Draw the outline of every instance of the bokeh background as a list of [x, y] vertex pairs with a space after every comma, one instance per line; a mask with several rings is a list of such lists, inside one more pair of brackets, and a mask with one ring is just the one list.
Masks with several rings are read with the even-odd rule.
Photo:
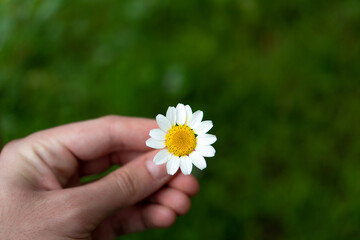
[[13, 139], [23, 137], [35, 131], [66, 123], [112, 114], [137, 116], [154, 118], [158, 113], [165, 113], [167, 107], [181, 102], [204, 111], [206, 119], [214, 120], [213, 132], [218, 137], [216, 158], [208, 158], [208, 169], [194, 172], [201, 184], [201, 191], [193, 201], [191, 212], [177, 221], [170, 229], [149, 231], [124, 237], [123, 239], [333, 239], [360, 239], [360, 2], [356, 0], [328, 1], [295, 0], [287, 1], [245, 0], [184, 0], [180, 1], [160, 0], [78, 0], [0, 0], [0, 146]]

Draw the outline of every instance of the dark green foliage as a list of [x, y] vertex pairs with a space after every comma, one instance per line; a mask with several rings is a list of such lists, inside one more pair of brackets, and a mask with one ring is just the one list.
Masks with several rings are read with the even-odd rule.
[[331, 1], [312, 1], [218, 0], [202, 1], [136, 0], [110, 1], [82, 0], [78, 1], [44, 0], [4, 0], [0, 5], [0, 145], [38, 130], [62, 124], [112, 114], [129, 115], [155, 118], [157, 113], [165, 113], [167, 106], [182, 102], [204, 111], [206, 119], [213, 119], [215, 127], [211, 132], [218, 136], [217, 157], [208, 159], [208, 169], [195, 172], [201, 183], [201, 192], [194, 200], [190, 214], [180, 218], [173, 228], [162, 230], [153, 230], [125, 237], [124, 239], [312, 239], [360, 239], [360, 8], [360, 2], [355, 0]]

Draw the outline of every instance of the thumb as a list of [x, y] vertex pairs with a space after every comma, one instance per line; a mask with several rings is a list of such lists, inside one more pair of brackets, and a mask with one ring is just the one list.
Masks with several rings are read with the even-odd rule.
[[153, 163], [153, 159], [157, 151], [154, 151], [144, 154], [103, 178], [97, 181], [73, 190], [78, 192], [76, 194], [79, 202], [80, 208], [77, 209], [82, 216], [88, 219], [98, 220], [98, 223], [119, 209], [129, 206], [142, 200], [156, 191], [169, 181], [173, 177], [167, 174], [165, 165], [157, 166]]

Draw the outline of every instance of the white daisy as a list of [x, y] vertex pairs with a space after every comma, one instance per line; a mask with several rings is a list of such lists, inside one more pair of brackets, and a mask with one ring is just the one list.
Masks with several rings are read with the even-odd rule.
[[159, 129], [152, 129], [149, 134], [151, 138], [146, 141], [146, 146], [156, 149], [163, 149], [154, 158], [154, 163], [157, 165], [167, 163], [167, 171], [169, 175], [174, 175], [180, 167], [180, 168], [184, 175], [189, 175], [192, 170], [192, 164], [193, 164], [202, 171], [207, 166], [204, 157], [213, 157], [215, 154], [215, 150], [213, 146], [210, 145], [217, 141], [216, 135], [208, 134], [207, 133], [213, 126], [212, 121], [202, 121], [203, 116], [203, 112], [199, 110], [194, 113], [193, 114], [190, 106], [179, 103], [176, 108], [174, 107], [169, 107], [166, 114], [166, 117], [160, 114], [157, 115], [156, 120], [159, 126]]

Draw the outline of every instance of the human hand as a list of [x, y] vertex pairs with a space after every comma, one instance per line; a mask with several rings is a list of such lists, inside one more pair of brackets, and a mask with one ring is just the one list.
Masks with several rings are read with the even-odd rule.
[[[124, 117], [109, 116], [93, 120], [66, 125], [35, 133], [25, 138], [11, 142], [4, 147], [0, 156], [0, 239], [105, 239], [112, 239], [116, 236], [144, 230], [148, 228], [162, 228], [171, 226], [178, 215], [186, 214], [190, 207], [190, 197], [197, 193], [199, 186], [197, 180], [192, 176], [177, 175], [169, 177], [164, 166], [156, 166], [152, 160], [157, 151], [149, 151], [145, 144], [150, 129], [157, 127], [154, 120]], [[86, 176], [102, 172], [116, 163], [123, 166], [103, 178], [87, 184], [80, 184], [80, 178]]]

